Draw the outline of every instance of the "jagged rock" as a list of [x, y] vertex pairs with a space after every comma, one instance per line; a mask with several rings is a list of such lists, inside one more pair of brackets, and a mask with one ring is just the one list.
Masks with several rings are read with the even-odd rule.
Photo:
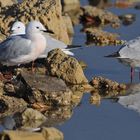
[[120, 84], [115, 81], [113, 81], [109, 79], [99, 76], [100, 77], [94, 77], [90, 83], [96, 88], [100, 89], [103, 88], [109, 90], [115, 90], [116, 89], [117, 90], [122, 89], [126, 89], [126, 85], [124, 84]]
[[30, 75], [29, 73], [21, 72], [22, 76], [27, 85], [26, 87], [29, 87], [28, 91], [30, 92], [31, 91], [30, 95], [26, 93], [30, 102], [32, 103], [37, 102], [43, 103], [49, 105], [56, 105], [54, 106], [61, 105], [69, 105], [71, 104], [71, 100], [72, 92], [66, 85], [63, 80], [59, 79], [55, 77], [52, 77], [44, 75], [39, 75], [33, 74], [35, 75]]
[[88, 81], [84, 74], [82, 69], [80, 65], [76, 59], [67, 55], [59, 49], [56, 49], [49, 52], [46, 62], [47, 60], [47, 65], [49, 74], [53, 76], [59, 77], [65, 81], [66, 83], [73, 84], [86, 84]]
[[83, 15], [81, 16], [81, 20], [84, 24], [85, 23], [97, 26], [102, 25], [111, 24], [112, 27], [119, 27], [120, 25], [120, 21], [117, 15], [114, 14], [108, 11], [101, 9], [100, 9], [96, 7], [89, 6], [85, 6], [81, 8], [83, 11]]
[[16, 2], [17, 4], [17, 0], [0, 0], [0, 7], [3, 7], [15, 4]]
[[74, 107], [75, 107], [80, 104], [81, 101], [84, 93], [80, 91], [73, 91], [72, 99], [72, 103]]
[[52, 108], [48, 110], [43, 113], [44, 115], [47, 119], [45, 123], [41, 125], [44, 126], [49, 127], [59, 125], [70, 119], [73, 114], [73, 110], [72, 106], [58, 106], [60, 107]]
[[[71, 104], [71, 100], [72, 92], [66, 85], [63, 80], [59, 79], [58, 78], [44, 75], [36, 74], [32, 74], [24, 69], [17, 77], [17, 78], [14, 79], [10, 81], [6, 82], [3, 89], [5, 90], [1, 93], [4, 93], [8, 95], [8, 96], [22, 98], [28, 102], [29, 104], [40, 103], [43, 105], [43, 103], [46, 107], [44, 109], [46, 108], [47, 110], [47, 105], [52, 106], [66, 105], [70, 105]], [[38, 106], [37, 105], [33, 105], [34, 108]]]
[[85, 62], [81, 60], [82, 61], [78, 61], [82, 68], [82, 69], [86, 69], [88, 67], [86, 63]]
[[12, 97], [4, 95], [0, 95], [0, 117], [2, 117], [14, 114], [14, 113], [21, 112], [25, 109], [27, 108], [27, 104], [24, 100], [20, 98]]
[[36, 20], [40, 20], [44, 26], [48, 27], [48, 28], [53, 30], [55, 34], [57, 39], [64, 41], [67, 44], [69, 44], [69, 40], [66, 27], [62, 17], [61, 9], [61, 5], [60, 0], [40, 0], [42, 1], [34, 0], [24, 0], [20, 5], [20, 3], [10, 6], [1, 8], [0, 13], [0, 20], [1, 26], [0, 24], [1, 32], [4, 35], [9, 35], [9, 29], [12, 23], [17, 19], [25, 23], [27, 23], [31, 20], [35, 19]]
[[80, 1], [78, 0], [62, 0], [63, 10], [64, 11], [66, 12], [74, 10], [80, 8]]
[[118, 45], [122, 45], [126, 42], [122, 40], [117, 39], [119, 38], [119, 35], [115, 33], [111, 33], [106, 31], [104, 31], [99, 28], [85, 28], [84, 31], [85, 31], [87, 35], [87, 39], [86, 44], [88, 45], [93, 43], [98, 46], [99, 46], [116, 45], [114, 46]]
[[123, 14], [125, 15], [120, 15], [119, 17], [122, 21], [123, 25], [131, 25], [136, 19], [136, 15], [134, 14]]
[[132, 7], [137, 3], [134, 3], [138, 0], [134, 1], [136, 0], [129, 1], [123, 0], [125, 1], [116, 1], [114, 4], [115, 7], [118, 8], [128, 8]]
[[80, 1], [78, 0], [62, 0], [65, 5], [74, 4], [80, 4]]
[[108, 0], [88, 0], [90, 5], [98, 7], [103, 9], [104, 8], [108, 5]]
[[66, 16], [63, 16], [64, 21], [67, 28], [67, 33], [68, 33], [70, 37], [74, 35], [74, 30], [70, 16], [67, 14], [64, 15]]
[[62, 132], [55, 128], [51, 127], [49, 128], [43, 127], [42, 132], [43, 136], [48, 140], [64, 140], [64, 137]]
[[99, 106], [101, 102], [101, 97], [99, 93], [97, 92], [93, 91], [92, 90], [91, 95], [89, 99], [90, 104], [94, 105]]
[[98, 77], [94, 77], [90, 82], [90, 83], [95, 89], [91, 92], [93, 93], [97, 93], [101, 95], [101, 96], [105, 98], [110, 97], [114, 97], [119, 95], [124, 94], [124, 93], [126, 90], [126, 84], [121, 84], [115, 81], [113, 81], [109, 79], [99, 76]]
[[53, 106], [66, 105], [70, 105], [71, 103], [71, 98], [72, 92], [66, 85], [64, 81], [55, 77], [47, 76], [44, 74], [33, 73], [27, 69], [23, 68], [25, 69], [21, 69], [21, 71], [13, 80], [6, 82], [3, 89], [4, 89], [4, 91], [7, 95], [25, 99], [29, 104], [40, 103]]
[[4, 84], [1, 80], [0, 82], [0, 96], [3, 95], [4, 91], [3, 92]]
[[18, 131], [6, 130], [5, 131], [0, 133], [0, 138], [4, 140], [6, 140], [8, 137], [8, 140], [28, 140], [32, 139], [39, 140], [63, 140], [64, 138], [63, 133], [57, 129], [52, 127], [48, 128], [44, 127], [41, 129], [41, 132], [36, 132], [16, 130]]

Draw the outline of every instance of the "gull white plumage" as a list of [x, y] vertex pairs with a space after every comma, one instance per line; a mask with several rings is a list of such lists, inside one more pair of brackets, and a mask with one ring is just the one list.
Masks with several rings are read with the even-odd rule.
[[40, 22], [36, 21], [31, 21], [27, 26], [25, 32], [27, 34], [23, 35], [14, 35], [9, 38], [8, 38], [1, 43], [0, 44], [0, 62], [4, 65], [10, 66], [22, 64], [27, 63], [33, 61], [39, 57], [45, 50], [46, 46], [46, 38], [41, 34], [47, 30], [45, 28]]
[[[48, 29], [46, 33], [43, 33], [44, 37], [45, 37], [47, 42], [45, 51], [38, 57], [41, 58], [46, 58], [48, 54], [48, 52], [54, 49], [59, 48], [65, 53], [69, 55], [74, 55], [71, 51], [70, 52], [71, 48], [68, 48], [68, 47], [65, 43], [50, 36], [48, 33], [54, 33], [49, 30]], [[22, 22], [18, 21], [18, 22], [15, 23], [17, 24], [13, 24], [12, 29], [12, 34], [17, 35], [19, 35], [19, 33], [21, 34], [25, 34], [25, 26]], [[18, 24], [18, 29], [17, 27]], [[72, 49], [74, 49], [73, 47]]]
[[10, 36], [19, 35], [24, 35], [25, 33], [25, 26], [22, 22], [18, 21], [17, 21], [15, 22], [14, 22], [10, 30], [11, 34]]

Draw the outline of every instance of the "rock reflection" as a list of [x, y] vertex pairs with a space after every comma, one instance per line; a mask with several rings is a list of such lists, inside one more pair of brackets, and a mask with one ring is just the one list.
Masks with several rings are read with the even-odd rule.
[[100, 8], [104, 8], [107, 7], [108, 3], [108, 0], [88, 0], [90, 5], [95, 6]]
[[83, 96], [83, 92], [79, 91], [74, 91], [74, 94], [72, 96], [72, 101], [73, 107], [75, 107], [79, 105]]
[[116, 0], [115, 2], [115, 6], [119, 8], [127, 8], [132, 7], [138, 3], [140, 1], [138, 0]]
[[130, 85], [130, 86], [126, 92], [127, 95], [126, 96], [122, 96], [118, 98], [118, 103], [119, 103], [125, 107], [129, 109], [135, 110], [136, 111], [140, 113], [140, 84], [132, 84], [134, 85]]
[[100, 94], [96, 91], [91, 91], [91, 95], [89, 100], [90, 104], [94, 105], [99, 106], [101, 102], [101, 98]]
[[54, 126], [62, 124], [66, 121], [70, 119], [73, 113], [73, 108], [69, 106], [62, 106], [64, 107], [52, 108], [52, 109], [45, 112], [44, 115], [45, 115], [47, 119], [42, 125], [43, 126], [48, 126], [46, 127]]
[[67, 120], [71, 118], [72, 114], [73, 114], [72, 107], [68, 106], [61, 106], [63, 107], [52, 108], [42, 113], [38, 111], [31, 108], [26, 109], [25, 111], [21, 113], [17, 113], [13, 115], [4, 117], [5, 118], [1, 118], [0, 123], [3, 128], [7, 130], [7, 129], [10, 130], [14, 129], [31, 130], [37, 128], [41, 128], [45, 126], [49, 127], [54, 126], [55, 126], [59, 125], [63, 123]]
[[126, 26], [131, 25], [136, 19], [136, 15], [134, 14], [124, 14], [126, 15], [121, 15], [118, 17], [122, 20], [122, 24]]
[[41, 128], [45, 126], [48, 127], [50, 127], [60, 125], [64, 123], [66, 121], [70, 119], [73, 113], [73, 109], [80, 104], [81, 100], [83, 96], [83, 91], [79, 91], [79, 90], [77, 91], [73, 91], [72, 97], [71, 99], [71, 103], [70, 105], [56, 106], [48, 106], [48, 108], [46, 110], [40, 111], [31, 108], [27, 108], [22, 111], [18, 112], [18, 110], [15, 110], [15, 112], [10, 114], [8, 109], [8, 114], [5, 110], [5, 113], [1, 115], [0, 123], [2, 128], [5, 129], [14, 129], [31, 130], [37, 128]]

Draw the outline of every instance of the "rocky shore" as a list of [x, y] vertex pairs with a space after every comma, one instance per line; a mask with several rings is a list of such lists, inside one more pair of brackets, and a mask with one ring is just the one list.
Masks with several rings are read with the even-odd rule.
[[[91, 95], [89, 100], [90, 104], [99, 106], [102, 98], [113, 98], [118, 96], [124, 94], [127, 88], [126, 84], [121, 84], [103, 77], [94, 77], [89, 82], [84, 73], [85, 63], [80, 63], [76, 58], [68, 56], [59, 49], [56, 49], [49, 52], [47, 58], [36, 60], [34, 65], [35, 71], [31, 71], [32, 64], [26, 64], [19, 67], [0, 67], [0, 121], [2, 122], [3, 130], [7, 129], [18, 129], [18, 131], [5, 131], [0, 134], [0, 138], [6, 139], [6, 135], [11, 140], [17, 137], [17, 139], [23, 139], [22, 135], [30, 136], [30, 131], [34, 128], [42, 128], [38, 132], [34, 132], [30, 139], [36, 137], [36, 139], [45, 140], [43, 139], [52, 140], [63, 140], [64, 138], [63, 134], [58, 130], [52, 127], [62, 123], [70, 119], [73, 114], [73, 109], [80, 104], [84, 93], [88, 92]], [[121, 25], [121, 18], [118, 16], [110, 12], [103, 9], [91, 6], [80, 6], [79, 0], [64, 0], [61, 5], [61, 0], [25, 0], [20, 3], [13, 1], [6, 3], [1, 2], [0, 9], [0, 32], [1, 30], [0, 41], [4, 40], [9, 34], [10, 27], [15, 20], [19, 20], [26, 23], [33, 19], [41, 21], [43, 25], [54, 31], [55, 35], [53, 36], [57, 39], [69, 44], [71, 43], [70, 37], [74, 35], [74, 30], [73, 25], [81, 23], [83, 27], [82, 31], [86, 33], [87, 37], [87, 43], [93, 43], [99, 46], [116, 45], [120, 45], [124, 43], [121, 39], [120, 41], [118, 34], [104, 31], [104, 27], [109, 26], [113, 28], [119, 28]], [[4, 73], [8, 71], [8, 75]]]

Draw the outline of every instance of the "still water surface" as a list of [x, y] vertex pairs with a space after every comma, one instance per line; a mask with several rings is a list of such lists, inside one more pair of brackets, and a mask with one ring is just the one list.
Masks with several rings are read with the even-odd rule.
[[[100, 106], [98, 107], [89, 104], [89, 96], [90, 96], [87, 92], [83, 97], [80, 107], [75, 108], [73, 115], [70, 120], [69, 120], [62, 125], [58, 127], [64, 134], [66, 140], [132, 140], [136, 140], [140, 139], [140, 117], [139, 113], [135, 112], [134, 110], [130, 110], [124, 107], [118, 103], [115, 103], [109, 100], [102, 100]], [[103, 47], [97, 47], [90, 47], [80, 50], [74, 50], [77, 59], [83, 60], [87, 63], [88, 67], [85, 71], [85, 75], [87, 76], [89, 80], [94, 76], [98, 76], [99, 75], [123, 83], [130, 83], [130, 68], [120, 63], [115, 59], [105, 58], [104, 56], [116, 51], [120, 48], [118, 47], [109, 47], [111, 46]], [[118, 29], [113, 29], [110, 27], [106, 27], [105, 30], [120, 33], [121, 39], [128, 40], [132, 39], [140, 35], [140, 10], [136, 10], [133, 8], [123, 9], [113, 8], [109, 8], [109, 10], [119, 15], [123, 14], [128, 13], [136, 14], [136, 21], [132, 25], [126, 26], [122, 26]], [[75, 34], [73, 44], [81, 44], [84, 46], [86, 41], [85, 34], [81, 33], [80, 30], [82, 28], [82, 24], [75, 27]], [[134, 82], [138, 83], [139, 81], [138, 76], [137, 78], [138, 73], [136, 73]], [[82, 5], [88, 4], [87, 0], [81, 0]]]
[[[81, 101], [81, 105], [75, 108], [72, 117], [67, 121], [61, 125], [56, 127], [62, 131], [66, 140], [133, 140], [140, 140], [140, 116], [138, 112], [124, 108], [121, 104], [112, 102], [111, 100], [102, 100], [100, 106], [97, 107], [90, 104], [89, 101], [90, 93], [85, 93]], [[105, 47], [98, 47], [94, 46], [92, 47], [86, 47], [80, 50], [74, 50], [75, 56], [78, 60], [83, 60], [87, 63], [88, 67], [85, 71], [85, 74], [89, 80], [94, 76], [98, 76], [99, 75], [123, 83], [130, 83], [130, 68], [120, 63], [115, 59], [104, 58], [104, 56], [116, 51], [120, 48], [118, 47], [107, 46]], [[136, 14], [136, 22], [129, 26], [122, 26], [118, 29], [112, 29], [111, 27], [107, 27], [104, 29], [111, 32], [115, 32], [120, 33], [121, 39], [128, 40], [132, 39], [136, 37], [140, 34], [140, 11], [132, 8], [126, 9], [109, 8], [109, 10], [119, 15], [127, 13], [132, 13]], [[74, 37], [73, 44], [79, 44], [85, 46], [86, 38], [85, 34], [80, 32], [82, 25], [76, 25], [75, 28], [75, 33]], [[82, 5], [88, 4], [87, 0], [81, 0]], [[139, 82], [138, 78], [135, 74], [135, 82]]]

